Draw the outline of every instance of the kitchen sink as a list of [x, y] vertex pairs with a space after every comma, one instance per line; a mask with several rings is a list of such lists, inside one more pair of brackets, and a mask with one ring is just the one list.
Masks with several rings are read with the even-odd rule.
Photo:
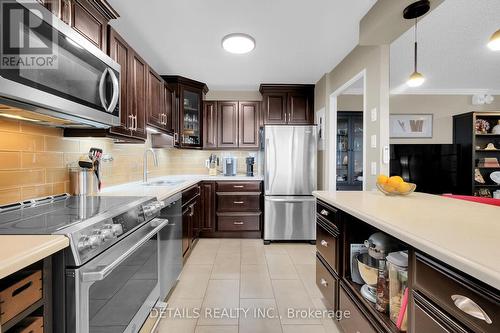
[[180, 184], [184, 182], [186, 180], [161, 180], [159, 181], [155, 181], [149, 182], [144, 184], [144, 186], [175, 186]]

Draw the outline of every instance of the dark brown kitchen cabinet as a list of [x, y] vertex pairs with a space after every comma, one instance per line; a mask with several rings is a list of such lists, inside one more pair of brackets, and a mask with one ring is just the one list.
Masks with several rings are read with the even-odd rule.
[[203, 134], [204, 132], [203, 148], [208, 149], [212, 149], [217, 148], [218, 141], [218, 137], [217, 133], [218, 129], [217, 116], [217, 101], [204, 101], [203, 122]]
[[147, 78], [147, 106], [146, 110], [147, 120], [147, 124], [158, 128], [163, 129], [165, 125], [163, 124], [165, 123], [163, 118], [164, 116], [163, 108], [164, 102], [163, 103], [164, 84], [162, 78], [157, 74], [154, 71], [151, 67], [148, 67]]
[[174, 107], [175, 95], [174, 91], [165, 83], [163, 83], [163, 103], [162, 107], [163, 115], [162, 119], [163, 121], [163, 127], [169, 134], [173, 134], [174, 130], [173, 123], [173, 111]]
[[131, 128], [133, 137], [147, 138], [146, 127], [147, 80], [148, 68], [146, 63], [137, 53], [133, 52], [131, 56], [129, 72], [130, 72], [130, 85], [129, 96], [130, 100], [129, 104], [130, 106], [129, 117], [132, 124]]
[[238, 101], [220, 101], [217, 103], [218, 109], [218, 141], [217, 148], [238, 148]]
[[203, 102], [205, 95], [208, 91], [208, 87], [204, 83], [179, 76], [164, 75], [162, 77], [174, 91], [176, 100], [174, 112], [174, 142], [177, 147], [184, 148], [202, 149], [203, 145]]
[[216, 207], [215, 196], [215, 192], [216, 182], [201, 182], [201, 207], [200, 232], [215, 232], [215, 211]]
[[70, 6], [71, 14], [69, 22], [71, 27], [85, 37], [96, 46], [102, 50], [107, 51], [107, 31], [108, 19], [103, 15], [87, 0], [73, 0]]
[[201, 207], [202, 202], [200, 194], [201, 190], [200, 185], [196, 184], [187, 189], [182, 192], [182, 243], [182, 250], [184, 258], [188, 255], [192, 248], [194, 240], [198, 237], [200, 229]]
[[259, 89], [263, 96], [263, 123], [267, 125], [277, 124], [280, 125], [303, 125], [314, 124], [314, 85], [303, 85], [283, 84], [279, 85], [271, 84], [262, 84]]
[[238, 129], [239, 135], [238, 148], [259, 148], [259, 129], [260, 107], [260, 102], [250, 101], [239, 101], [239, 124]]

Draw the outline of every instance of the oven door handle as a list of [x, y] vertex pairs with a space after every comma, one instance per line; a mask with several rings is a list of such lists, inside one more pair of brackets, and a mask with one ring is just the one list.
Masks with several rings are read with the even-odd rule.
[[99, 281], [104, 279], [118, 266], [126, 259], [133, 254], [136, 250], [142, 246], [148, 241], [164, 227], [169, 224], [169, 220], [156, 218], [149, 222], [156, 227], [146, 235], [138, 242], [132, 246], [122, 254], [109, 264], [103, 267], [99, 270], [95, 271], [82, 272], [81, 278], [83, 282], [92, 282]]

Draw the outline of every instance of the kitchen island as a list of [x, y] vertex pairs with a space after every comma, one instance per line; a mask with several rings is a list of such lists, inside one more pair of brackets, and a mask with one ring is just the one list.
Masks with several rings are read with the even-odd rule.
[[[413, 332], [497, 332], [500, 328], [500, 258], [497, 254], [498, 235], [500, 235], [500, 208], [428, 194], [418, 193], [400, 197], [385, 195], [379, 192], [331, 192], [317, 191], [312, 194], [318, 199], [317, 209], [318, 231], [317, 245], [318, 249], [317, 276], [318, 286], [331, 301], [331, 308], [343, 310], [347, 308], [360, 313], [359, 320], [345, 320], [338, 323], [345, 332], [360, 330], [364, 332], [398, 332], [397, 328], [386, 315], [375, 311], [375, 307], [363, 298], [360, 291], [361, 286], [353, 282], [351, 277], [350, 244], [361, 243], [374, 232], [381, 231], [400, 241], [409, 252], [408, 275], [409, 300], [408, 307], [408, 331]], [[326, 250], [323, 244], [331, 247]], [[334, 252], [328, 257], [328, 251]]]

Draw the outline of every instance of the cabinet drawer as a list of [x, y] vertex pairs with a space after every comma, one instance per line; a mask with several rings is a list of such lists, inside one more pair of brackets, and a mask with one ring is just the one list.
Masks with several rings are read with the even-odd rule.
[[12, 280], [8, 277], [6, 280], [7, 285], [1, 285], [0, 298], [0, 315], [1, 313], [0, 322], [1, 324], [5, 323], [37, 301], [41, 299], [43, 295], [42, 284], [42, 271], [35, 271], [33, 272], [27, 272], [21, 276], [13, 275]]
[[252, 195], [235, 195], [233, 194], [229, 195], [217, 193], [217, 197], [218, 211], [236, 212], [253, 211], [260, 211], [260, 194]]
[[337, 228], [341, 228], [338, 220], [337, 219], [337, 210], [324, 203], [320, 201], [317, 201], [316, 208], [316, 212], [318, 216], [320, 216], [334, 224]]
[[218, 214], [218, 231], [256, 231], [260, 230], [260, 213], [249, 215], [244, 215], [225, 213], [227, 214]]
[[43, 327], [43, 317], [38, 316], [40, 317], [29, 317], [24, 319], [18, 324], [11, 329], [10, 328], [9, 332], [14, 333], [42, 333], [44, 332]]
[[458, 333], [466, 333], [467, 331], [443, 312], [425, 299], [425, 298], [417, 293], [413, 293], [413, 300], [410, 305], [411, 317], [411, 332], [416, 333], [447, 333], [451, 332]]
[[217, 191], [220, 192], [261, 192], [261, 181], [257, 182], [253, 181], [255, 182], [217, 182]]
[[414, 284], [414, 289], [418, 290], [455, 318], [475, 332], [500, 332], [500, 296], [493, 291], [488, 289], [440, 264], [418, 253], [415, 255]]
[[329, 308], [335, 310], [336, 308], [337, 279], [333, 276], [331, 274], [324, 265], [318, 257], [316, 259], [316, 284], [321, 292], [326, 301], [328, 302]]
[[348, 310], [350, 314], [349, 318], [343, 318], [338, 322], [342, 328], [344, 333], [375, 333], [377, 332], [373, 327], [365, 316], [344, 288], [342, 284], [339, 293], [339, 309], [344, 312]]
[[338, 274], [339, 270], [338, 263], [339, 263], [338, 256], [338, 241], [339, 233], [338, 229], [331, 224], [325, 221], [318, 217], [316, 227], [316, 246], [318, 251], [321, 255], [334, 271]]

